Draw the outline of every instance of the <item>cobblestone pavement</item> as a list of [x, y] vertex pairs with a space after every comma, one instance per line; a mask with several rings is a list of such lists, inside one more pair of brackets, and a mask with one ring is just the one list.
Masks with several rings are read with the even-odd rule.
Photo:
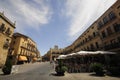
[[55, 76], [55, 72], [53, 68], [53, 65], [51, 65], [47, 62], [43, 63], [36, 63], [30, 64], [20, 65], [19, 68], [18, 72], [14, 74], [8, 75], [4, 75], [0, 74], [0, 80], [120, 80], [120, 78], [118, 77], [112, 77], [108, 76], [100, 77], [91, 75], [91, 73], [72, 73], [68, 74], [70, 73], [65, 73], [65, 76]]

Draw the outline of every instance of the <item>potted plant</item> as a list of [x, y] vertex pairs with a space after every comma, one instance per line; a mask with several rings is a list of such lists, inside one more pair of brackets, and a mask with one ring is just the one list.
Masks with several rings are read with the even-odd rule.
[[3, 73], [6, 75], [11, 73], [12, 65], [12, 60], [9, 58], [7, 58], [6, 62], [3, 68], [2, 69]]
[[101, 63], [93, 63], [90, 65], [90, 69], [96, 73], [96, 75], [103, 76], [104, 75], [103, 66]]
[[62, 76], [64, 75], [65, 71], [67, 71], [68, 70], [66, 66], [65, 67], [60, 59], [58, 62], [58, 65], [56, 66], [55, 70], [57, 73], [57, 75]]

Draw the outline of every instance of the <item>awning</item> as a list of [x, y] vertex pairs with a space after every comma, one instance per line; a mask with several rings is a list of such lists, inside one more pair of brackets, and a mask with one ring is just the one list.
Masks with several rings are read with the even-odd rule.
[[38, 59], [35, 57], [32, 59], [36, 61]]
[[27, 57], [25, 56], [19, 56], [19, 61], [27, 61]]

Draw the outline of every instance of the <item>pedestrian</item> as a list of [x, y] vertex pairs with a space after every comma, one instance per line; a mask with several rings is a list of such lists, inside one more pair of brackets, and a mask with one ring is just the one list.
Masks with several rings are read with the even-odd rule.
[[53, 60], [53, 68], [55, 71], [56, 64]]

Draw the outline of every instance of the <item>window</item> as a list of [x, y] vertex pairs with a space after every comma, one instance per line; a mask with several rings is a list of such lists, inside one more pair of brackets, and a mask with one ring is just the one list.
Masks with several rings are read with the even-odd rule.
[[103, 23], [100, 21], [99, 20], [98, 25], [99, 28], [102, 27]]
[[94, 45], [92, 44], [90, 46], [92, 51], [93, 49], [94, 51]]
[[106, 36], [105, 31], [102, 31], [102, 37], [105, 38]]
[[89, 47], [87, 45], [87, 50], [89, 50]]
[[99, 48], [99, 45], [97, 41], [96, 43], [95, 43], [97, 48]]
[[22, 55], [26, 54], [25, 53], [25, 50], [24, 49]]
[[109, 15], [109, 17], [111, 20], [115, 18], [116, 17], [114, 13], [112, 12], [110, 12]]
[[94, 29], [94, 26], [91, 28]]
[[108, 27], [107, 30], [107, 34], [109, 35], [113, 34], [112, 33], [111, 27]]
[[88, 38], [90, 40], [93, 38], [89, 35]]
[[106, 24], [108, 22], [108, 18], [105, 16], [103, 19], [104, 24]]
[[14, 36], [14, 40], [15, 39], [18, 37]]
[[6, 34], [10, 35], [11, 33], [10, 28], [8, 28], [6, 32]]
[[84, 45], [84, 41], [83, 39], [83, 43]]
[[22, 50], [21, 48], [20, 54], [22, 55]]
[[82, 42], [79, 43], [82, 45]]
[[13, 44], [15, 44], [15, 41], [13, 41]]
[[5, 24], [2, 23], [1, 28], [0, 26], [0, 31], [4, 32], [6, 28], [5, 29]]
[[94, 38], [96, 35], [96, 33], [94, 31], [93, 34]]
[[115, 23], [114, 25], [113, 23], [113, 25], [115, 32], [116, 32], [120, 31], [120, 24]]
[[86, 41], [87, 43], [87, 38], [85, 39]]
[[4, 48], [6, 48], [6, 50], [9, 46], [9, 39], [5, 39], [7, 40], [4, 42]]

